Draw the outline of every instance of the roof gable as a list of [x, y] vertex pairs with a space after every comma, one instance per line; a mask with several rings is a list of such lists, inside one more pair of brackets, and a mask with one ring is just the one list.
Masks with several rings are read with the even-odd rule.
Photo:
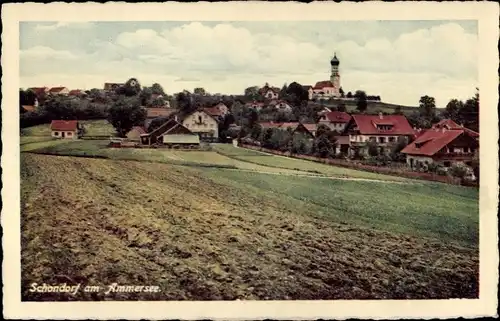
[[407, 136], [414, 135], [414, 131], [404, 115], [373, 115], [357, 114], [351, 116], [351, 120], [348, 124], [346, 130], [352, 130], [354, 124], [357, 125], [360, 134], [371, 135], [403, 135]]
[[52, 120], [50, 127], [52, 131], [76, 131], [78, 128], [78, 121], [76, 120]]
[[345, 112], [335, 111], [331, 111], [323, 114], [329, 122], [334, 123], [348, 123], [352, 116]]
[[432, 156], [438, 152], [447, 145], [452, 142], [465, 132], [462, 130], [443, 130], [429, 129], [422, 134], [413, 142], [405, 147], [401, 152], [406, 154], [421, 155]]

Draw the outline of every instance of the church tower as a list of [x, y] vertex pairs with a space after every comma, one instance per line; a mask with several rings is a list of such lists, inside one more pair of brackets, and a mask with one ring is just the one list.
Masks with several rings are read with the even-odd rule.
[[332, 83], [335, 89], [337, 95], [340, 88], [340, 82], [339, 65], [339, 61], [335, 53], [333, 58], [332, 58], [330, 62], [331, 66], [331, 75], [330, 80]]

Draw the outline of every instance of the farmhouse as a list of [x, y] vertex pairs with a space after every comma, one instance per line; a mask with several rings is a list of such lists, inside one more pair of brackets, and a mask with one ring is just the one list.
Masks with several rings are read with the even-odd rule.
[[319, 124], [321, 124], [325, 125], [332, 130], [334, 130], [338, 132], [342, 132], [344, 131], [346, 126], [349, 122], [351, 119], [351, 115], [345, 112], [335, 111], [331, 111], [329, 112], [321, 112], [320, 115]]
[[65, 87], [52, 87], [48, 92], [49, 94], [54, 95], [68, 95], [69, 93], [69, 89]]
[[159, 127], [150, 133], [140, 135], [141, 144], [146, 145], [164, 145], [168, 147], [179, 147], [194, 148], [199, 146], [200, 142], [199, 137], [174, 119], [170, 119], [163, 124]]
[[218, 128], [218, 122], [217, 117], [212, 115], [205, 110], [198, 110], [190, 114], [185, 117], [182, 122], [183, 125], [194, 133], [198, 134], [202, 139], [216, 139], [219, 137]]
[[51, 132], [51, 136], [56, 138], [67, 139], [76, 139], [81, 136], [82, 128], [77, 120], [53, 120], [50, 126]]
[[405, 116], [401, 115], [370, 115], [361, 114], [357, 115], [352, 115], [350, 120], [345, 127], [344, 134], [349, 136], [349, 153], [354, 153], [358, 151], [365, 154], [367, 153], [367, 142], [375, 142], [381, 153], [387, 152], [389, 147], [398, 141], [402, 137], [407, 140], [414, 135], [414, 131], [408, 122]]
[[437, 124], [432, 128], [425, 131], [415, 139], [416, 140], [404, 148], [401, 152], [407, 155], [407, 165], [413, 168], [419, 165], [427, 165], [434, 163], [447, 167], [460, 162], [470, 165], [476, 152], [479, 148], [479, 141], [478, 143], [479, 134], [469, 129], [459, 126], [453, 122], [453, 124], [445, 120]]
[[140, 141], [141, 139], [141, 135], [147, 134], [147, 132], [144, 127], [140, 126], [134, 126], [126, 135], [129, 140], [134, 141]]

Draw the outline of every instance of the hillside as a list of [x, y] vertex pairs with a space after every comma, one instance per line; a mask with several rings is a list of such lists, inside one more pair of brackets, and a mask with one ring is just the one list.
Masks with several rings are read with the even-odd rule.
[[[382, 102], [375, 102], [369, 101], [368, 103], [367, 112], [369, 113], [376, 114], [380, 112], [391, 114], [395, 112], [396, 108], [400, 108], [402, 113], [407, 116], [411, 115], [413, 112], [418, 111], [418, 107], [400, 105]], [[347, 112], [351, 112], [357, 109], [355, 100], [332, 100], [331, 102], [327, 102], [323, 103], [324, 107], [335, 107], [341, 103], [345, 104]], [[320, 106], [321, 104], [316, 102], [310, 102], [311, 106], [312, 105]], [[444, 108], [437, 108], [438, 113], [444, 111]]]

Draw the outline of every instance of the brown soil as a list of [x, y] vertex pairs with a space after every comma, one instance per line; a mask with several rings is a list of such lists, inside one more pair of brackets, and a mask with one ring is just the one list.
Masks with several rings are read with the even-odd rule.
[[[273, 300], [300, 299], [393, 299], [478, 298], [478, 255], [475, 250], [432, 240], [363, 229], [347, 225], [335, 224], [317, 217], [312, 213], [296, 213], [274, 198], [222, 184], [206, 178], [197, 170], [163, 164], [50, 156], [29, 154], [22, 157], [22, 300], [225, 300], [246, 299]], [[77, 295], [28, 292], [32, 282], [54, 284], [58, 283], [106, 286], [116, 282], [121, 285], [159, 285], [161, 293], [85, 293], [81, 289]]]

